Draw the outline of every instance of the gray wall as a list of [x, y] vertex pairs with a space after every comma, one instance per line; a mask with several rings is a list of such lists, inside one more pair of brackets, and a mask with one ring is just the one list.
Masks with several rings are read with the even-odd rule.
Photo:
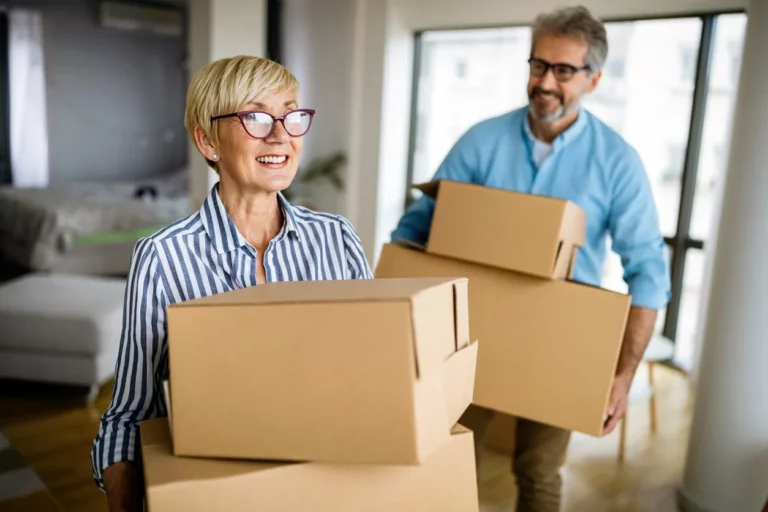
[[44, 19], [44, 45], [46, 69], [49, 144], [51, 183], [85, 180], [108, 180], [141, 178], [184, 167], [187, 159], [187, 137], [183, 122], [187, 78], [185, 37], [167, 38], [146, 34], [138, 34], [99, 27], [95, 18], [95, 9], [93, 0], [0, 0], [0, 5], [42, 9]]

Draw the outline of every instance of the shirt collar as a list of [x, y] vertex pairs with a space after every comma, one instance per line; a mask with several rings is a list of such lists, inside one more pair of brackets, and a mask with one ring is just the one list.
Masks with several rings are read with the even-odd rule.
[[[566, 146], [585, 130], [587, 123], [587, 112], [582, 108], [580, 108], [576, 121], [552, 142], [553, 151], [558, 151]], [[523, 123], [524, 131], [530, 142], [533, 143], [538, 140], [533, 134], [531, 127], [529, 114], [525, 114]]]
[[[218, 254], [222, 254], [244, 246], [250, 246], [246, 240], [239, 231], [225, 209], [219, 194], [219, 183], [217, 182], [212, 188], [199, 211], [202, 224], [207, 234]], [[284, 226], [274, 240], [278, 240], [291, 233], [298, 238], [297, 220], [292, 206], [282, 194], [278, 192], [278, 202], [284, 214]]]

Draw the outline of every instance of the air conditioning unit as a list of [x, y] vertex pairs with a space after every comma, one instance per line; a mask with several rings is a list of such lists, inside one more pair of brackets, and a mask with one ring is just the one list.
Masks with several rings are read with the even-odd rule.
[[179, 37], [184, 34], [184, 18], [182, 9], [170, 6], [133, 2], [106, 0], [99, 4], [99, 22], [102, 27], [129, 31], [151, 33], [157, 35]]

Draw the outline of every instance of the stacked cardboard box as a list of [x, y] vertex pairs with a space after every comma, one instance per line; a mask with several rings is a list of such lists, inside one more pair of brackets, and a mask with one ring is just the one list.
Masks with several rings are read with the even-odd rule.
[[148, 504], [153, 512], [169, 510], [369, 511], [416, 510], [478, 510], [472, 434], [456, 423], [472, 400], [478, 344], [469, 339], [467, 279], [415, 278], [374, 280], [277, 283], [248, 288], [178, 304], [168, 309], [170, 382], [165, 394], [170, 417], [142, 423], [141, 436]]
[[469, 278], [471, 335], [483, 342], [479, 352], [473, 403], [504, 413], [598, 436], [602, 433], [606, 409], [630, 306], [630, 296], [571, 281], [578, 250], [585, 240], [585, 214], [575, 204], [562, 200], [449, 181], [439, 181], [420, 186], [422, 191], [436, 199], [429, 239], [425, 249], [393, 244], [385, 245], [376, 268], [376, 277], [460, 276]]

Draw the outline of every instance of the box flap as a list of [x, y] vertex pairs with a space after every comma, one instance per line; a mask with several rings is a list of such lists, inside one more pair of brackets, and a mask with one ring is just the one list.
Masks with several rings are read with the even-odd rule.
[[559, 279], [564, 279], [568, 277], [573, 259], [572, 253], [577, 250], [577, 247], [568, 241], [560, 241], [553, 270], [553, 276]]
[[458, 423], [453, 426], [451, 430], [451, 434], [452, 436], [457, 435], [464, 435], [468, 433], [471, 433], [471, 430], [464, 426]]
[[461, 289], [466, 290], [466, 279], [461, 278], [441, 286], [422, 291], [414, 297], [412, 304], [413, 339], [416, 358], [417, 377], [421, 377], [427, 373], [441, 368], [444, 363], [457, 349], [457, 343], [464, 343], [457, 339], [457, 334], [463, 339], [468, 337], [468, 333], [457, 333], [457, 328], [464, 329], [464, 324], [468, 324], [468, 318], [460, 318], [462, 311], [466, 316], [466, 307], [456, 309], [456, 288], [461, 298]]
[[573, 279], [576, 267], [576, 261], [578, 256], [579, 248], [575, 246], [571, 252], [571, 254], [567, 276], [568, 280]]
[[451, 423], [457, 422], [472, 401], [474, 389], [479, 342], [475, 341], [461, 350], [452, 355], [446, 362], [444, 367], [445, 377], [443, 382], [448, 418]]
[[340, 280], [276, 282], [226, 292], [175, 304], [171, 308], [218, 305], [245, 305], [307, 303], [350, 302], [359, 301], [364, 302], [409, 300], [420, 291], [444, 284], [452, 280], [443, 278], [426, 278], [406, 279], [395, 278], [379, 280]]
[[470, 341], [469, 327], [468, 296], [468, 279], [457, 280], [453, 285], [454, 301], [454, 321], [455, 343], [455, 350], [458, 351], [467, 346]]
[[565, 212], [560, 234], [561, 240], [568, 241], [577, 246], [583, 246], [585, 242], [586, 230], [586, 215], [584, 211], [573, 202], [567, 201], [565, 204]]

